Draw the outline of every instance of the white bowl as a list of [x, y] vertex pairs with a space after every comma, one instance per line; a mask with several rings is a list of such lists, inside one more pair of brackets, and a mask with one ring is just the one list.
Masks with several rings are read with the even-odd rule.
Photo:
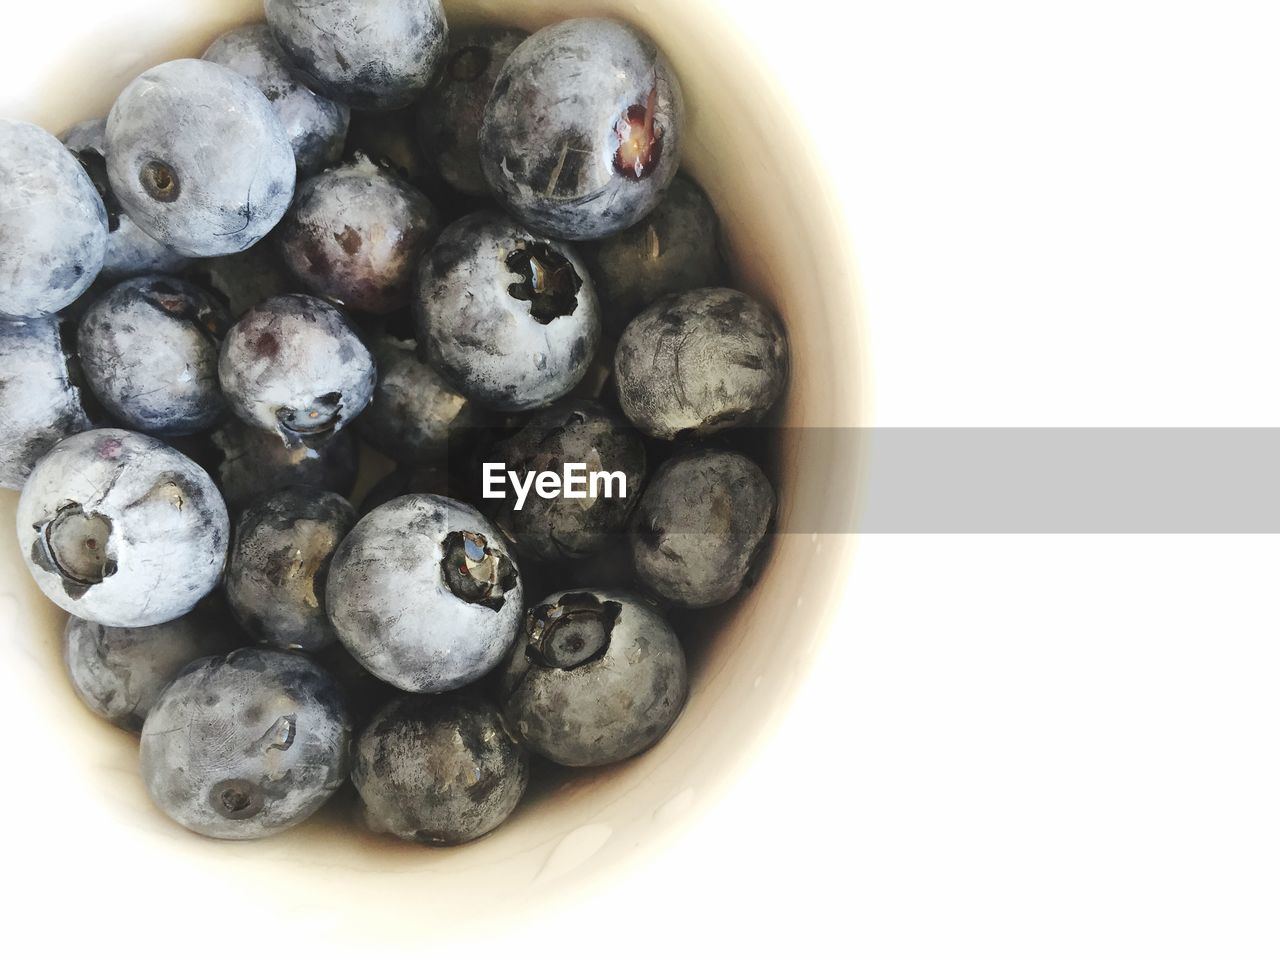
[[[787, 710], [819, 646], [833, 637], [831, 617], [850, 573], [854, 465], [849, 444], [831, 445], [823, 432], [789, 430], [781, 442], [780, 538], [755, 590], [717, 616], [715, 636], [687, 639], [694, 680], [689, 704], [672, 732], [646, 755], [609, 769], [536, 785], [508, 825], [481, 841], [451, 851], [419, 848], [353, 829], [346, 804], [335, 803], [298, 829], [252, 845], [210, 841], [186, 832], [152, 809], [137, 775], [136, 739], [92, 717], [76, 700], [63, 676], [59, 652], [63, 615], [39, 595], [22, 566], [13, 531], [14, 494], [0, 495], [0, 709], [9, 730], [7, 788], [0, 792], [0, 822], [30, 832], [7, 842], [6, 873], [81, 903], [76, 918], [110, 917], [127, 894], [145, 892], [148, 911], [217, 909], [215, 923], [235, 923], [237, 903], [266, 904], [291, 922], [312, 918], [333, 933], [411, 942], [459, 928], [509, 921], [522, 910], [541, 909], [653, 852], [712, 808]], [[787, 322], [793, 354], [793, 379], [781, 418], [787, 428], [857, 426], [864, 395], [856, 297], [848, 233], [824, 184], [831, 174], [724, 9], [698, 0], [559, 0], [542, 3], [461, 0], [446, 4], [453, 25], [487, 19], [531, 28], [570, 16], [612, 14], [639, 24], [664, 48], [680, 75], [689, 105], [685, 166], [707, 190], [719, 211], [741, 286], [773, 304]], [[0, 58], [0, 115], [32, 120], [58, 133], [71, 122], [105, 113], [117, 92], [140, 70], [169, 58], [200, 55], [210, 40], [232, 25], [261, 18], [260, 0], [123, 0], [103, 6], [86, 0], [51, 0], [5, 27], [20, 56]], [[51, 857], [50, 840], [61, 838], [65, 849]]]

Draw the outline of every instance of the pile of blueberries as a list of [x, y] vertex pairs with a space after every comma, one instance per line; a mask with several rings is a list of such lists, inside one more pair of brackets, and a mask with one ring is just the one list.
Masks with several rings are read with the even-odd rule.
[[[573, 768], [615, 763], [649, 748], [672, 727], [688, 696], [687, 662], [672, 621], [734, 598], [755, 575], [775, 511], [775, 492], [736, 428], [761, 423], [786, 390], [789, 349], [778, 318], [747, 295], [725, 287], [715, 211], [696, 184], [679, 173], [684, 105], [679, 84], [663, 54], [634, 27], [606, 19], [572, 19], [532, 33], [494, 27], [449, 31], [438, 0], [265, 0], [266, 22], [227, 32], [200, 58], [161, 63], [127, 85], [105, 119], [79, 123], [58, 139], [29, 123], [0, 122], [0, 484], [19, 490], [18, 542], [39, 589], [69, 613], [64, 658], [75, 692], [98, 715], [141, 736], [141, 772], [155, 805], [183, 826], [211, 838], [261, 838], [302, 822], [350, 778], [366, 825], [421, 844], [458, 844], [490, 832], [510, 815], [526, 790], [532, 757]], [[515, 472], [555, 471], [570, 463], [626, 478], [627, 496], [483, 498], [481, 465], [496, 462]], [[356, 508], [351, 504], [361, 455], [392, 468]]]

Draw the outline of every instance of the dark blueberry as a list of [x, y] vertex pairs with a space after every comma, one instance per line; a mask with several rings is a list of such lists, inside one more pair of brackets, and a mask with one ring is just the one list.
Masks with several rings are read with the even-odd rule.
[[687, 177], [677, 175], [659, 206], [643, 220], [618, 234], [584, 248], [602, 305], [607, 329], [615, 336], [645, 307], [665, 296], [717, 284], [722, 278], [724, 270], [718, 247], [719, 222], [709, 200], [699, 187]]
[[342, 496], [305, 487], [290, 487], [272, 494], [244, 510], [236, 525], [225, 577], [226, 597], [238, 621], [253, 638], [277, 647], [315, 650], [337, 639], [324, 614], [325, 579], [334, 550], [356, 523], [356, 512]]
[[378, 371], [378, 383], [368, 408], [356, 422], [356, 430], [372, 447], [403, 464], [427, 464], [446, 458], [451, 440], [470, 430], [475, 420], [474, 405], [450, 386], [435, 369], [417, 357], [415, 343], [382, 336], [373, 342], [372, 349]]
[[111, 627], [70, 616], [64, 632], [63, 661], [76, 694], [93, 713], [126, 730], [137, 733], [158, 696], [180, 670], [195, 659], [228, 652], [237, 645], [238, 635], [198, 610], [168, 623], [139, 628]]
[[0, 486], [11, 489], [21, 489], [37, 460], [63, 438], [91, 428], [90, 418], [84, 408], [80, 391], [72, 380], [63, 343], [64, 323], [58, 315], [32, 320], [22, 320], [0, 317], [0, 428]]
[[312, 91], [294, 77], [283, 53], [266, 24], [253, 24], [234, 29], [220, 36], [205, 52], [204, 59], [232, 69], [252, 82], [270, 102], [290, 141], [299, 172], [304, 175], [316, 173], [340, 159], [350, 119], [349, 109]]
[[[542, 560], [567, 560], [585, 557], [600, 551], [625, 530], [627, 520], [639, 498], [645, 475], [645, 451], [641, 437], [622, 419], [587, 401], [563, 401], [537, 414], [513, 437], [496, 445], [487, 459], [523, 477], [530, 473], [548, 471], [561, 476], [567, 464], [578, 464], [582, 481], [572, 498], [564, 489], [554, 497], [542, 497], [531, 489], [520, 508], [509, 478], [503, 486], [507, 494], [496, 522], [511, 535], [518, 549]], [[606, 486], [604, 480], [592, 485], [591, 474], [610, 473]]]
[[629, 758], [655, 744], [673, 724], [687, 699], [688, 681], [684, 652], [673, 630], [650, 604], [625, 590], [577, 589], [554, 594], [528, 612], [521, 636], [501, 679], [502, 712], [510, 728], [529, 748], [562, 766], [600, 766]]
[[478, 28], [451, 32], [443, 70], [436, 83], [419, 102], [417, 120], [419, 133], [426, 153], [431, 156], [442, 179], [458, 192], [475, 196], [487, 196], [489, 188], [480, 166], [479, 132], [486, 105], [499, 72], [509, 56], [528, 35], [525, 31], [505, 28]]
[[513, 641], [520, 621], [523, 594], [517, 568], [500, 533], [472, 507], [457, 501], [430, 495], [410, 495], [395, 499], [367, 514], [340, 545], [332, 560], [326, 590], [326, 611], [342, 642], [363, 666], [378, 677], [406, 691], [435, 693], [458, 688], [484, 675], [502, 659]]
[[147, 234], [120, 207], [110, 188], [105, 158], [106, 121], [105, 117], [75, 124], [63, 134], [62, 141], [76, 156], [89, 174], [105, 203], [108, 213], [109, 234], [100, 278], [119, 279], [151, 273], [174, 273], [188, 264], [188, 259]]
[[320, 446], [366, 408], [376, 383], [375, 363], [341, 309], [312, 296], [288, 295], [268, 299], [245, 314], [232, 328], [223, 343], [218, 369], [221, 386], [234, 413], [251, 426], [275, 431], [287, 446]]
[[256, 243], [274, 227], [291, 204], [297, 170], [288, 136], [265, 96], [243, 76], [219, 64], [198, 60], [177, 60], [149, 69], [126, 87], [109, 112], [106, 135], [106, 157], [111, 189], [126, 213], [149, 234], [180, 253], [197, 258], [240, 252]]
[[103, 267], [109, 231], [106, 208], [91, 178], [75, 156], [51, 134], [31, 124], [0, 119], [0, 316], [32, 318], [50, 315], [69, 305], [88, 289]]
[[368, 513], [398, 497], [421, 493], [461, 499], [458, 484], [445, 466], [433, 466], [397, 467], [380, 480], [369, 490], [361, 504], [362, 513]]
[[667, 440], [706, 436], [727, 428], [757, 423], [767, 414], [785, 390], [788, 373], [788, 348], [785, 334], [776, 316], [745, 294], [724, 288], [706, 288], [667, 297], [652, 305], [628, 324], [617, 346], [614, 368], [618, 395], [624, 413], [638, 429], [651, 436]]
[[271, 30], [308, 86], [338, 101], [360, 109], [392, 109], [409, 105], [425, 90], [434, 77], [447, 44], [447, 26], [440, 0], [328, 0], [319, 4], [311, 0], [266, 0], [265, 11]]
[[78, 617], [111, 626], [148, 626], [171, 621], [187, 613], [216, 586], [222, 574], [229, 536], [229, 522], [225, 504], [209, 476], [196, 464], [156, 439], [118, 429], [97, 429], [64, 439], [37, 463], [25, 486], [16, 511], [19, 543], [30, 571], [40, 589], [59, 606]]
[[273, 835], [298, 824], [315, 812], [344, 783], [350, 767], [351, 721], [341, 689], [332, 677], [304, 655], [262, 648], [244, 648], [223, 657], [210, 657], [190, 663], [161, 695], [148, 716], [141, 735], [141, 768], [146, 789], [159, 809], [182, 826], [205, 836], [223, 839], [254, 839]]
[[589, 369], [600, 335], [599, 307], [593, 286], [577, 254], [564, 243], [540, 239], [505, 217], [478, 212], [447, 226], [423, 261], [418, 275], [419, 297], [416, 306], [419, 337], [431, 362], [464, 394], [482, 404], [503, 411], [529, 410], [545, 406], [571, 391]]
[[356, 741], [352, 774], [366, 824], [373, 830], [428, 845], [449, 846], [472, 841], [495, 829], [508, 818], [523, 796], [530, 775], [527, 755], [505, 730], [496, 708], [473, 696], [457, 694], [440, 697], [399, 697], [376, 714]]
[[78, 353], [87, 384], [108, 413], [124, 427], [164, 436], [188, 435], [211, 428], [224, 413], [225, 403], [219, 386], [217, 369], [219, 344], [232, 323], [228, 314], [211, 295], [177, 278], [152, 275], [122, 281], [97, 299], [82, 318], [78, 336]]
[[317, 449], [301, 445], [290, 447], [281, 444], [278, 435], [247, 426], [237, 420], [231, 420], [215, 431], [211, 438], [216, 451], [210, 470], [219, 482], [228, 506], [235, 512], [268, 494], [288, 486], [301, 485], [349, 496], [354, 489], [359, 465], [358, 445], [351, 432], [341, 432]]
[[232, 319], [237, 319], [253, 307], [270, 298], [297, 291], [298, 284], [285, 265], [276, 245], [268, 238], [239, 253], [195, 261], [184, 273], [187, 278], [213, 293], [225, 304]]
[[725, 602], [741, 591], [763, 546], [775, 508], [775, 494], [767, 478], [755, 463], [739, 453], [719, 450], [702, 450], [683, 453], [664, 463], [652, 479], [633, 518], [631, 532], [634, 565], [641, 581], [662, 597], [685, 607], [706, 607]]
[[631, 26], [605, 19], [574, 19], [542, 29], [517, 47], [501, 70], [485, 112], [479, 140], [483, 173], [502, 203], [532, 229], [569, 240], [599, 239], [633, 225], [656, 207], [679, 165], [684, 110], [681, 89], [667, 60], [647, 37]]
[[361, 158], [302, 182], [294, 204], [276, 236], [284, 261], [300, 282], [316, 294], [336, 300], [351, 309], [383, 314], [408, 306], [413, 296], [413, 271], [439, 230], [439, 220], [429, 200], [417, 188]]

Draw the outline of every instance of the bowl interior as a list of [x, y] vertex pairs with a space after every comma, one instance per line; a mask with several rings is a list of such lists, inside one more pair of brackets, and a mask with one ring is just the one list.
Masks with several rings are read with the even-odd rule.
[[[540, 777], [510, 823], [483, 841], [453, 850], [424, 850], [348, 828], [349, 805], [335, 802], [308, 824], [271, 840], [245, 845], [211, 842], [184, 832], [152, 810], [136, 773], [136, 740], [93, 718], [76, 701], [62, 675], [58, 648], [64, 616], [39, 595], [25, 573], [12, 529], [16, 494], [0, 495], [0, 704], [28, 732], [11, 751], [11, 769], [41, 770], [43, 820], [77, 824], [76, 837], [93, 836], [92, 861], [112, 864], [117, 879], [170, 876], [194, 899], [204, 891], [269, 900], [335, 924], [413, 932], [488, 902], [509, 918], [514, 904], [530, 910], [656, 848], [712, 804], [790, 704], [818, 646], [831, 635], [830, 614], [849, 574], [854, 461], [850, 444], [832, 444], [824, 428], [855, 427], [863, 402], [857, 311], [848, 238], [823, 185], [826, 174], [789, 106], [770, 83], [768, 68], [716, 4], [653, 0], [642, 6], [621, 0], [569, 0], [532, 4], [462, 0], [446, 4], [454, 25], [486, 20], [533, 27], [570, 16], [610, 14], [639, 24], [665, 49], [682, 80], [690, 113], [685, 165], [715, 201], [740, 285], [773, 305], [787, 322], [793, 353], [793, 379], [777, 435], [781, 533], [756, 588], [739, 602], [698, 620], [711, 634], [687, 641], [694, 672], [690, 703], [674, 729], [658, 746], [628, 764], [572, 777]], [[0, 114], [31, 120], [58, 132], [71, 122], [104, 113], [117, 92], [142, 68], [175, 56], [199, 56], [209, 41], [232, 25], [261, 18], [260, 0], [122, 0], [70, 32], [50, 21], [47, 35], [13, 38], [33, 53], [22, 59], [0, 58]], [[55, 863], [21, 864], [29, 880], [64, 882]], [[341, 909], [321, 895], [342, 882]]]

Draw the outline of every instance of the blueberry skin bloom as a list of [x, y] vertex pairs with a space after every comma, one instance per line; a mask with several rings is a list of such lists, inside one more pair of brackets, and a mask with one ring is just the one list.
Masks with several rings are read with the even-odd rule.
[[61, 442], [38, 462], [22, 492], [16, 518], [19, 545], [31, 574], [46, 597], [75, 616], [110, 626], [135, 627], [164, 623], [184, 615], [217, 585], [223, 570], [229, 536], [229, 522], [224, 502], [209, 476], [195, 463], [158, 440], [115, 428], [84, 431]]
[[378, 382], [369, 406], [355, 424], [356, 431], [373, 447], [399, 463], [426, 465], [447, 458], [450, 441], [458, 439], [476, 425], [477, 417], [473, 403], [450, 386], [433, 367], [419, 359], [414, 342], [379, 336], [371, 345], [378, 370]]
[[277, 647], [316, 650], [337, 639], [324, 614], [324, 584], [332, 554], [357, 521], [354, 508], [338, 494], [293, 486], [275, 493], [247, 508], [236, 525], [225, 578], [226, 596], [235, 617], [253, 638]]
[[317, 172], [340, 159], [350, 119], [349, 109], [312, 91], [294, 77], [283, 53], [265, 24], [253, 24], [231, 30], [215, 40], [205, 53], [203, 59], [230, 68], [252, 82], [270, 102], [289, 139], [299, 172], [304, 175]]
[[36, 462], [60, 440], [90, 428], [92, 423], [83, 406], [80, 391], [71, 379], [62, 336], [63, 320], [57, 316], [28, 320], [0, 317], [0, 486], [10, 489], [21, 489]]
[[484, 675], [500, 662], [514, 640], [522, 612], [523, 591], [518, 570], [500, 533], [470, 505], [438, 496], [421, 494], [399, 497], [369, 512], [343, 541], [332, 559], [326, 589], [326, 606], [329, 618], [344, 645], [370, 673], [407, 692], [436, 693], [458, 688]]
[[272, 32], [307, 85], [331, 98], [355, 108], [384, 111], [409, 105], [429, 86], [446, 48], [448, 32], [444, 11], [439, 0], [265, 0], [265, 15]]
[[141, 771], [149, 795], [159, 809], [182, 826], [204, 836], [221, 839], [254, 839], [270, 836], [296, 825], [314, 813], [344, 782], [349, 772], [352, 725], [343, 693], [332, 677], [304, 655], [260, 648], [244, 648], [223, 657], [210, 657], [190, 663], [163, 693], [148, 716], [141, 735]]
[[625, 590], [579, 589], [554, 594], [528, 612], [523, 632], [501, 679], [501, 706], [509, 727], [530, 749], [561, 765], [576, 767], [605, 765], [631, 757], [652, 746], [672, 727], [688, 696], [686, 657], [674, 631], [648, 602]]
[[472, 196], [486, 197], [490, 189], [482, 171], [479, 148], [479, 133], [485, 109], [499, 72], [509, 56], [528, 35], [526, 31], [504, 28], [480, 28], [451, 32], [442, 75], [419, 102], [416, 125], [426, 154], [433, 158], [441, 178], [456, 191]]
[[578, 255], [568, 245], [534, 236], [508, 218], [487, 213], [476, 213], [458, 220], [444, 230], [420, 266], [415, 316], [420, 339], [428, 358], [459, 391], [481, 404], [504, 412], [541, 408], [569, 393], [588, 371], [600, 337], [599, 306], [593, 285]]
[[747, 295], [725, 288], [706, 288], [668, 297], [651, 306], [628, 324], [616, 348], [614, 365], [619, 401], [626, 416], [640, 431], [663, 440], [704, 437], [729, 428], [758, 423], [784, 393], [788, 375], [788, 348], [784, 330], [774, 315]]
[[[547, 499], [531, 492], [520, 510], [514, 509], [515, 497], [509, 492], [497, 523], [509, 533], [520, 551], [551, 561], [580, 559], [606, 548], [612, 538], [625, 532], [627, 520], [639, 500], [645, 474], [646, 457], [642, 438], [623, 420], [588, 401], [563, 401], [534, 415], [517, 434], [496, 445], [487, 460], [504, 463], [507, 470], [519, 473], [549, 471], [559, 474], [566, 463], [582, 464], [585, 474], [604, 471], [621, 475], [609, 490], [597, 486], [597, 496], [592, 496], [589, 482], [584, 484], [586, 497], [573, 499], [563, 493]], [[626, 496], [620, 496], [624, 479]]]
[[313, 296], [287, 295], [269, 299], [245, 314], [234, 326], [223, 342], [219, 365], [220, 384], [234, 413], [251, 426], [276, 432], [287, 446], [320, 446], [363, 410], [372, 396], [377, 374], [372, 356], [351, 327], [343, 311]]
[[648, 37], [629, 25], [605, 19], [573, 19], [542, 29], [521, 44], [507, 60], [496, 81], [479, 134], [482, 170], [496, 196], [515, 216], [535, 231], [570, 240], [600, 239], [633, 225], [656, 207], [678, 169], [684, 110], [682, 92], [670, 64]]
[[110, 188], [106, 171], [106, 117], [75, 124], [63, 133], [61, 140], [76, 156], [89, 175], [104, 202], [107, 212], [109, 230], [104, 261], [99, 277], [103, 279], [118, 279], [150, 273], [173, 273], [183, 268], [189, 260], [147, 234], [121, 209]]
[[108, 226], [106, 207], [88, 174], [70, 151], [51, 134], [32, 124], [0, 119], [0, 264], [0, 315], [15, 317], [39, 317], [49, 315], [71, 304], [91, 285], [103, 266], [107, 248]]
[[299, 485], [336, 492], [346, 497], [354, 490], [359, 463], [358, 445], [350, 432], [340, 432], [316, 449], [301, 445], [290, 447], [283, 445], [277, 435], [252, 427], [233, 419], [223, 425], [211, 435], [217, 462], [210, 465], [229, 508], [236, 511], [268, 494], [289, 486]]
[[685, 607], [706, 607], [725, 602], [741, 591], [763, 546], [777, 501], [771, 484], [754, 462], [739, 453], [720, 450], [702, 450], [685, 453], [665, 462], [652, 479], [631, 522], [633, 559], [640, 580], [662, 597]]
[[128, 85], [113, 105], [107, 120], [106, 160], [111, 189], [129, 218], [162, 243], [190, 257], [209, 257], [238, 252], [255, 244], [277, 224], [289, 206], [295, 186], [296, 165], [289, 139], [270, 103], [254, 85], [234, 71], [212, 62], [188, 59], [168, 62], [146, 71]]
[[583, 249], [605, 313], [605, 326], [615, 337], [643, 308], [668, 295], [715, 285], [725, 272], [718, 245], [719, 222], [713, 207], [701, 189], [687, 177], [677, 176], [656, 209], [636, 225]]
[[141, 732], [145, 718], [163, 690], [188, 663], [201, 658], [227, 652], [235, 646], [235, 636], [197, 611], [168, 623], [139, 628], [111, 627], [73, 617], [69, 617], [64, 633], [63, 657], [70, 681], [78, 697], [94, 714], [130, 732]]
[[298, 189], [296, 200], [276, 236], [284, 260], [296, 278], [314, 293], [340, 301], [349, 308], [381, 315], [408, 306], [413, 296], [413, 274], [423, 254], [439, 232], [439, 218], [427, 197], [409, 183], [375, 166], [369, 159], [361, 158], [305, 181]]
[[450, 846], [468, 842], [491, 832], [507, 819], [525, 793], [530, 773], [526, 752], [506, 731], [498, 711], [488, 703], [463, 693], [439, 697], [400, 697], [385, 705], [370, 721], [355, 745], [352, 775], [366, 824], [372, 829], [426, 845]]
[[232, 325], [230, 317], [211, 295], [179, 279], [155, 275], [125, 280], [109, 290], [86, 311], [79, 328], [78, 349], [82, 369], [91, 390], [111, 416], [125, 427], [162, 436], [188, 436], [212, 427], [225, 412], [225, 403], [218, 382], [217, 368], [220, 339]]

